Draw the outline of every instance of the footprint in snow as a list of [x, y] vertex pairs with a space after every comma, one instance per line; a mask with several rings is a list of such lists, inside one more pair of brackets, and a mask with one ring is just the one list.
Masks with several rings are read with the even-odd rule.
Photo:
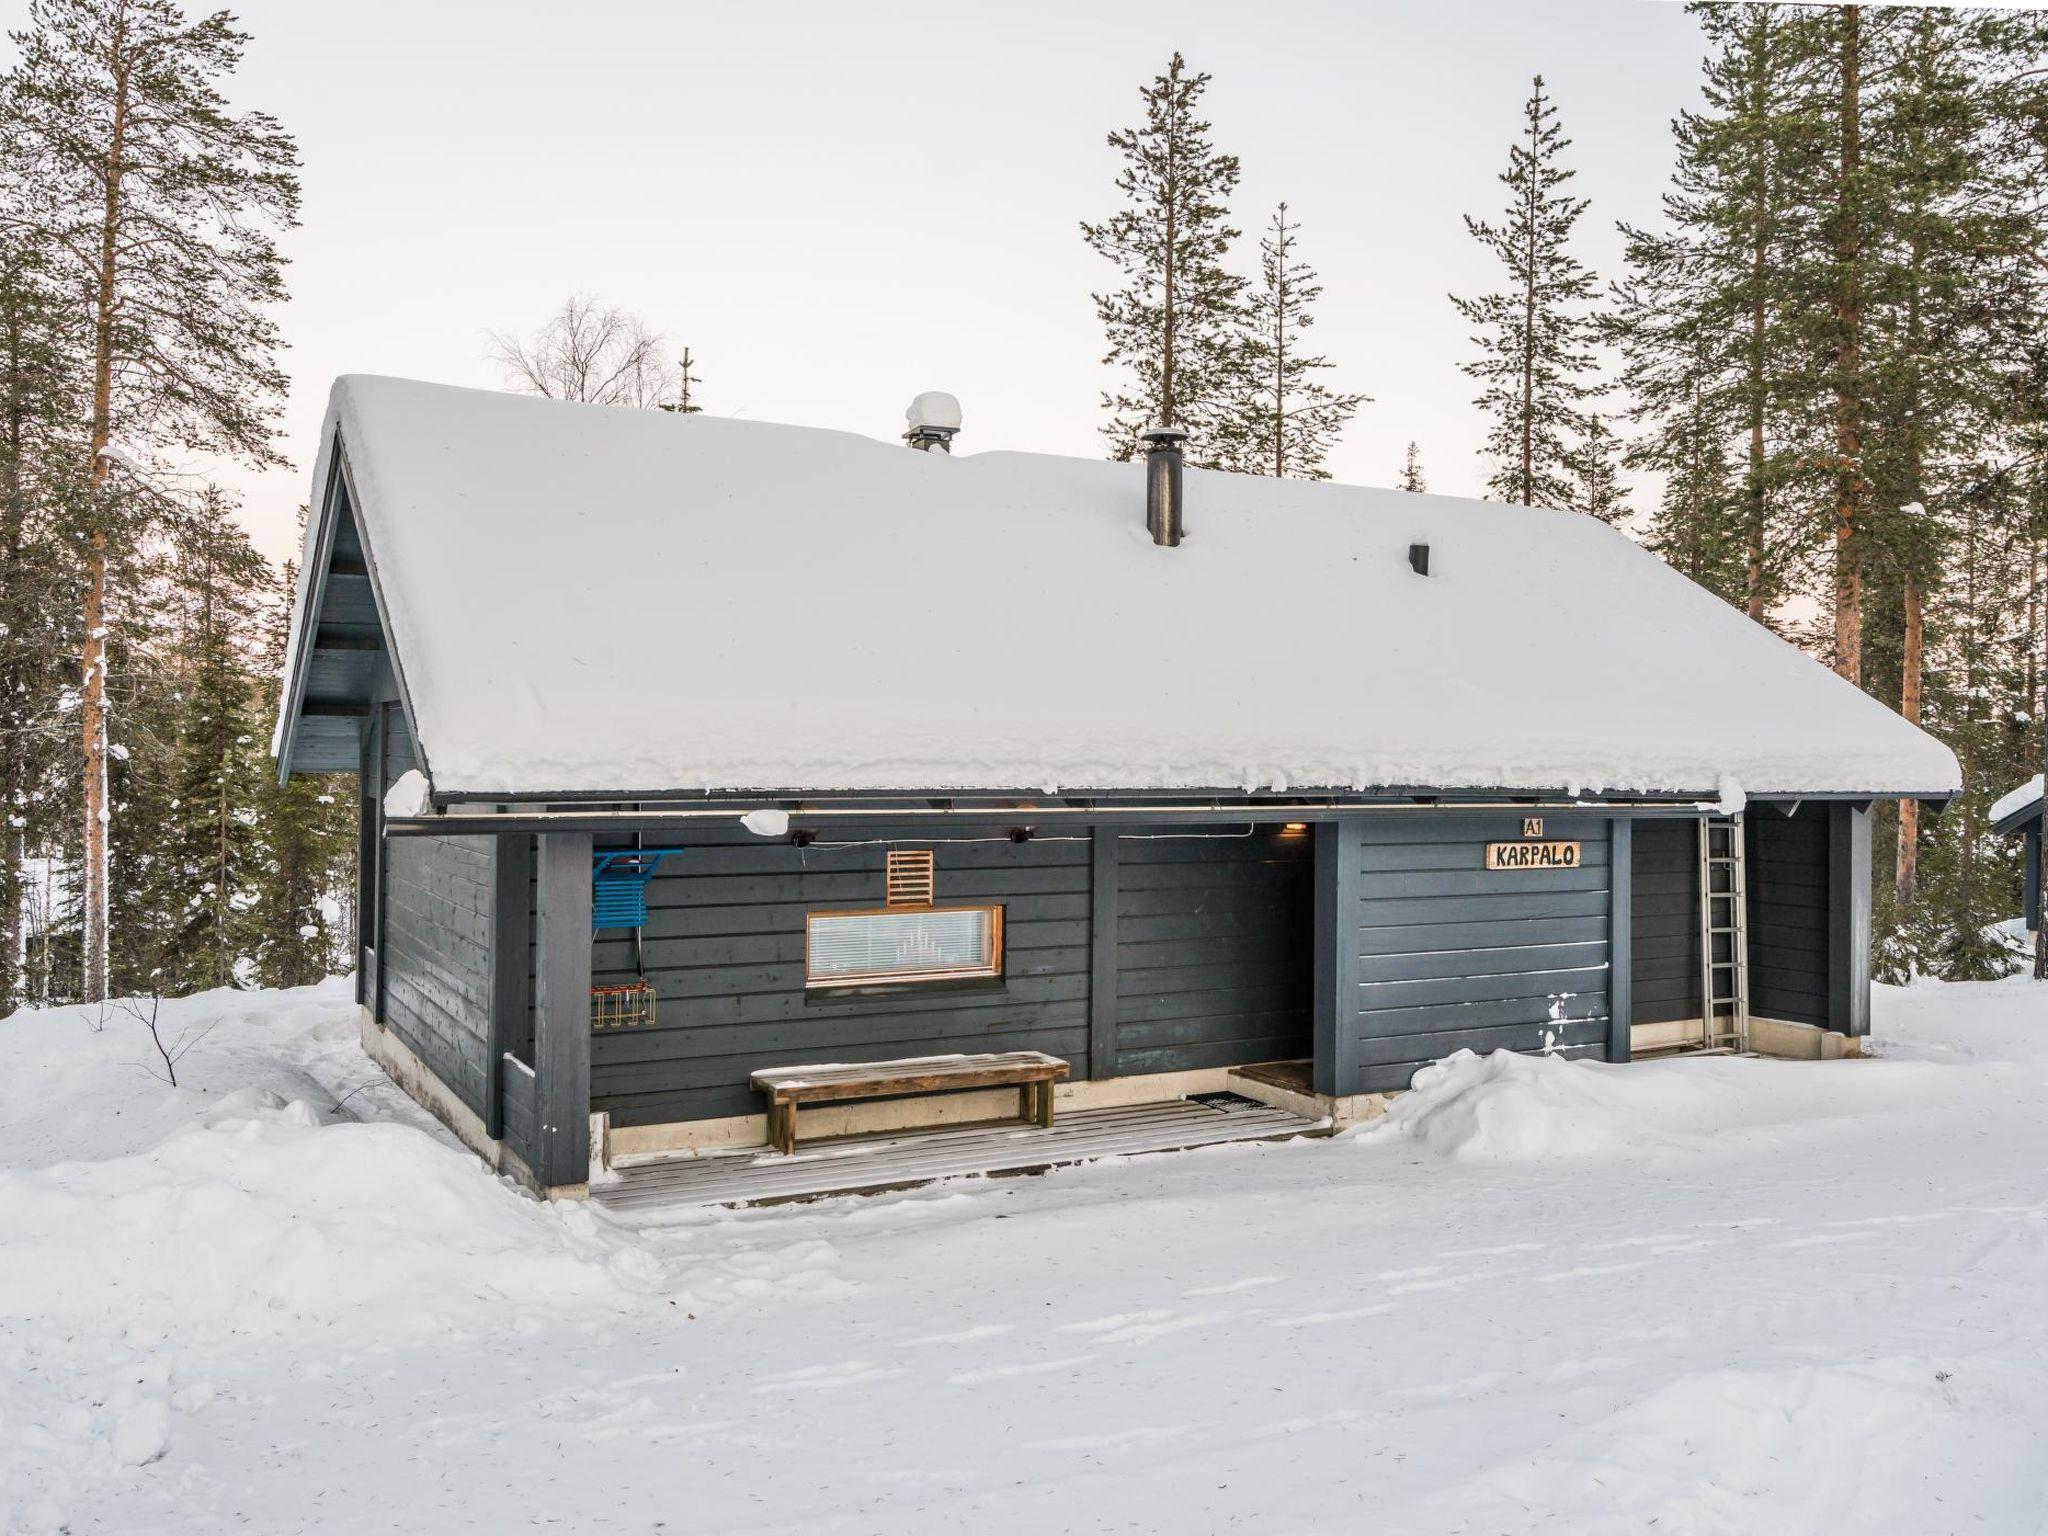
[[1007, 1364], [960, 1372], [946, 1378], [947, 1385], [966, 1386], [992, 1380], [1000, 1380], [1066, 1370], [1085, 1364], [1097, 1358], [1093, 1353], [1023, 1364]]
[[849, 1361], [835, 1364], [807, 1367], [766, 1378], [751, 1389], [756, 1395], [799, 1390], [833, 1390], [904, 1374], [902, 1368], [882, 1367], [866, 1361]]
[[1014, 1325], [1005, 1323], [993, 1323], [970, 1327], [959, 1331], [918, 1336], [904, 1341], [906, 1346], [925, 1346], [963, 1344], [994, 1337], [1012, 1331]]
[[1289, 1317], [1268, 1320], [1268, 1326], [1279, 1328], [1295, 1328], [1328, 1324], [1379, 1315], [1394, 1310], [1394, 1305], [1391, 1301], [1349, 1309], [1321, 1311]]
[[1260, 1275], [1246, 1278], [1218, 1285], [1192, 1288], [1181, 1293], [1184, 1298], [1197, 1298], [1226, 1295], [1282, 1283], [1286, 1277], [1275, 1275]]

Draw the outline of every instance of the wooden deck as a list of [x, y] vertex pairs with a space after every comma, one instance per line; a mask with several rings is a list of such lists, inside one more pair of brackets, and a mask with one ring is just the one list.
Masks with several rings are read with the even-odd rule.
[[1180, 1150], [1232, 1142], [1280, 1139], [1322, 1130], [1324, 1123], [1241, 1098], [1221, 1108], [1186, 1099], [1158, 1103], [1066, 1111], [1051, 1128], [1005, 1122], [929, 1129], [893, 1135], [820, 1139], [787, 1156], [762, 1147], [638, 1158], [617, 1168], [615, 1179], [592, 1184], [591, 1197], [616, 1215], [629, 1218], [680, 1205], [749, 1205], [905, 1188], [937, 1180], [968, 1175], [1031, 1173], [1105, 1157]]

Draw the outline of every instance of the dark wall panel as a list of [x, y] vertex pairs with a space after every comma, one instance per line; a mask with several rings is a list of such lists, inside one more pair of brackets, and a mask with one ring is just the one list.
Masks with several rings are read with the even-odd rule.
[[493, 908], [493, 838], [474, 836], [385, 838], [383, 981], [385, 1024], [469, 1107], [483, 1116], [492, 1064], [489, 1059]]
[[1828, 996], [1829, 869], [1828, 806], [1815, 804], [1788, 818], [1771, 811], [1755, 811], [1745, 818], [1751, 1010], [1753, 1014], [1825, 1027], [1829, 1025]]
[[[1049, 835], [1021, 844], [984, 833], [937, 840], [902, 827], [865, 829], [858, 846], [793, 847], [781, 841], [702, 842], [668, 859], [649, 889], [649, 921], [643, 931], [644, 962], [658, 999], [655, 1024], [597, 1032], [592, 1041], [592, 1105], [625, 1126], [760, 1112], [763, 1104], [747, 1083], [753, 1069], [794, 1062], [875, 1060], [956, 1052], [1036, 1048], [1069, 1060], [1076, 1078], [1088, 1073], [1090, 846], [1086, 833]], [[935, 848], [938, 903], [1000, 902], [1005, 908], [1005, 974], [1000, 982], [898, 987], [825, 998], [804, 986], [804, 920], [812, 908], [879, 906], [887, 844]], [[592, 984], [629, 983], [636, 974], [632, 933], [608, 930], [596, 936]]]
[[1350, 1081], [1337, 1084], [1343, 1094], [1405, 1088], [1418, 1067], [1464, 1047], [1604, 1055], [1607, 1047], [1610, 897], [1606, 819], [1546, 813], [1543, 839], [1580, 841], [1583, 863], [1574, 869], [1489, 871], [1483, 867], [1486, 843], [1521, 840], [1521, 818], [1503, 815], [1423, 815], [1367, 817], [1359, 832], [1357, 893], [1351, 923], [1359, 948], [1357, 996], [1343, 1014]]
[[1262, 828], [1249, 835], [1138, 835], [1118, 837], [1116, 1072], [1131, 1075], [1304, 1058], [1311, 1052], [1310, 1016], [1313, 955], [1312, 844], [1309, 836]]
[[1633, 912], [1631, 916], [1633, 972], [1631, 1023], [1646, 1024], [1699, 1019], [1701, 1012], [1701, 980], [1698, 823], [1691, 820], [1639, 820], [1632, 829]]

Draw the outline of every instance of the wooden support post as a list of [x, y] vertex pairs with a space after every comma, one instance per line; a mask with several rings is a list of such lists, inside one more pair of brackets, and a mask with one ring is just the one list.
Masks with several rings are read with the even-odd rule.
[[534, 1065], [537, 1082], [536, 1178], [547, 1188], [586, 1184], [589, 1172], [592, 839], [589, 833], [542, 833], [537, 839], [535, 903]]
[[1314, 975], [1312, 1084], [1315, 1092], [1328, 1096], [1346, 1096], [1356, 1092], [1359, 1076], [1357, 1058], [1359, 1019], [1359, 905], [1362, 889], [1363, 836], [1361, 823], [1355, 820], [1317, 822], [1314, 827], [1313, 870]]
[[1606, 1059], [1611, 1062], [1625, 1062], [1631, 1059], [1632, 987], [1632, 840], [1633, 821], [1619, 816], [1610, 820], [1609, 851], [1610, 888], [1609, 963], [1608, 1001], [1611, 1014]]
[[504, 1135], [503, 1094], [503, 1056], [513, 1050], [531, 1066], [530, 902], [533, 861], [531, 835], [503, 834], [493, 839], [492, 974], [491, 980], [485, 1118], [486, 1134], [497, 1140]]
[[1868, 805], [1836, 802], [1829, 804], [1828, 854], [1828, 1028], [1854, 1036], [1867, 1035], [1870, 1025], [1870, 956], [1872, 935], [1871, 830]]
[[1088, 1077], [1098, 1080], [1116, 1076], [1118, 952], [1119, 850], [1116, 830], [1097, 826], [1092, 833]]
[[356, 970], [355, 993], [357, 1004], [373, 1009], [376, 1001], [374, 967], [376, 872], [379, 857], [380, 811], [375, 788], [379, 779], [379, 738], [374, 716], [366, 716], [359, 733], [359, 778], [358, 857], [355, 926]]
[[2023, 833], [2025, 860], [2023, 908], [2025, 929], [2030, 932], [2040, 928], [2044, 919], [2042, 868], [2042, 836], [2048, 822], [2038, 821]]
[[375, 963], [368, 981], [368, 1005], [374, 1018], [381, 1023], [386, 1020], [385, 956], [388, 859], [388, 848], [384, 831], [384, 798], [390, 787], [389, 759], [391, 717], [397, 705], [385, 701], [375, 706], [372, 739], [373, 770], [371, 815], [373, 832], [372, 845], [371, 905], [365, 920]]

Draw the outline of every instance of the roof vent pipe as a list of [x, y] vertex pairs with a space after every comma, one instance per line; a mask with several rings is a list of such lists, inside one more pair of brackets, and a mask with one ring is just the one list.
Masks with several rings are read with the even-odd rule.
[[962, 427], [962, 411], [957, 398], [946, 392], [928, 391], [917, 395], [905, 412], [908, 429], [903, 435], [904, 441], [919, 451], [936, 450], [950, 454], [951, 439]]
[[1178, 546], [1184, 533], [1183, 465], [1182, 446], [1190, 435], [1184, 429], [1170, 426], [1153, 426], [1139, 434], [1146, 452], [1146, 524], [1155, 544], [1164, 547]]

